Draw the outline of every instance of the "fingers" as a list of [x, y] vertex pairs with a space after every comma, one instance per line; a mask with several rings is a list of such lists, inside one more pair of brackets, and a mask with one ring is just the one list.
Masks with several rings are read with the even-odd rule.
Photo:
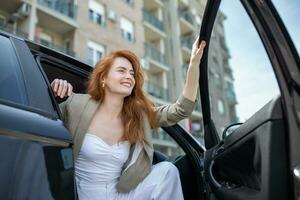
[[71, 95], [73, 92], [73, 87], [69, 82], [68, 85], [68, 96], [72, 96]]
[[63, 89], [63, 80], [61, 79], [59, 79], [59, 84], [57, 92], [57, 96], [61, 96], [61, 93]]
[[55, 96], [59, 96], [61, 98], [65, 98], [63, 97], [70, 96], [73, 92], [73, 86], [65, 80], [59, 79], [54, 79], [51, 84], [51, 87], [53, 91]]
[[197, 54], [201, 53], [199, 52], [203, 53], [204, 49], [206, 45], [206, 42], [205, 41], [201, 41], [200, 45], [196, 53]]
[[54, 79], [51, 84], [51, 87], [55, 95], [56, 96], [57, 96], [57, 92], [59, 85], [59, 79]]
[[204, 49], [206, 45], [206, 41], [202, 40], [200, 44], [200, 47], [199, 48], [203, 50]]

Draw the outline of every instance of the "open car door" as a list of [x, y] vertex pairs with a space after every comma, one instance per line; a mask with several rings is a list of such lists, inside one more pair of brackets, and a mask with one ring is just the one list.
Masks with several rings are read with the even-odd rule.
[[[200, 88], [202, 105], [206, 152], [204, 156], [204, 170], [206, 187], [208, 199], [228, 199], [232, 200], [249, 199], [300, 199], [299, 173], [300, 157], [300, 103], [299, 99], [300, 89], [299, 57], [296, 49], [284, 25], [271, 1], [257, 0], [227, 1], [216, 0], [207, 2], [201, 29], [200, 38], [207, 41], [207, 46], [201, 64]], [[213, 48], [215, 42], [219, 42], [223, 45], [222, 56], [227, 57], [222, 64], [223, 69], [216, 69], [214, 56], [218, 56], [217, 52], [222, 50]], [[234, 110], [237, 106], [242, 106], [243, 100], [236, 100], [231, 86], [233, 78], [239, 82], [236, 88], [240, 87], [239, 94], [245, 98], [244, 109]], [[230, 77], [230, 72], [240, 68], [243, 73], [235, 73], [234, 78]], [[268, 102], [260, 102], [260, 98], [270, 93]], [[221, 95], [216, 88], [225, 88], [227, 95]], [[225, 30], [225, 36], [218, 40], [216, 35]], [[243, 85], [248, 85], [252, 82], [256, 87], [241, 87]], [[265, 64], [270, 66], [268, 73], [264, 70]], [[234, 117], [236, 113], [241, 113], [242, 117]], [[234, 25], [229, 25], [230, 16]], [[229, 70], [227, 79], [224, 70]], [[212, 99], [220, 99], [216, 102], [212, 102]], [[217, 25], [224, 22], [224, 26]], [[234, 35], [234, 39], [227, 39]], [[255, 108], [254, 104], [260, 104]], [[269, 92], [274, 89], [275, 93]], [[269, 71], [273, 74], [271, 78]], [[246, 116], [247, 112], [251, 114]]]

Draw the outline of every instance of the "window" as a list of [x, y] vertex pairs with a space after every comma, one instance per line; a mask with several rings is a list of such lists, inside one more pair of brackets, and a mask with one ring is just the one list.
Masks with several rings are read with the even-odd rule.
[[50, 47], [51, 47], [52, 42], [52, 38], [49, 34], [42, 32], [41, 32], [38, 37], [39, 41], [39, 43], [45, 46]]
[[105, 47], [102, 45], [95, 43], [91, 41], [89, 41], [88, 44], [88, 63], [92, 65], [93, 67], [105, 54]]
[[223, 101], [219, 99], [218, 102], [218, 110], [221, 115], [225, 114], [224, 113], [224, 105]]
[[292, 0], [288, 3], [284, 0], [275, 0], [277, 1], [272, 1], [277, 10], [287, 29], [292, 39], [297, 50], [299, 56], [300, 50], [300, 21], [299, 23], [300, 15], [299, 9], [300, 7], [300, 1], [296, 0]]
[[[209, 78], [209, 89], [211, 105], [211, 116], [220, 137], [223, 130], [231, 124], [239, 122], [243, 123], [272, 99], [280, 94], [277, 82], [270, 62], [266, 52], [258, 34], [255, 28], [245, 10], [239, 1], [222, 1], [216, 21], [213, 28], [213, 32], [217, 33], [211, 40], [211, 44], [208, 51], [208, 68], [219, 73], [219, 76]], [[217, 81], [223, 87], [215, 87]], [[220, 62], [216, 62], [217, 58]]]
[[123, 0], [124, 2], [131, 6], [133, 6], [134, 2], [134, 0]]
[[100, 25], [100, 26], [104, 26], [105, 24], [105, 10], [104, 6], [97, 2], [93, 0], [90, 0], [89, 3], [89, 17], [90, 21], [91, 21]]
[[123, 38], [131, 42], [135, 41], [134, 40], [134, 27], [133, 22], [132, 22], [129, 20], [123, 17], [121, 17], [120, 26], [121, 24], [121, 34]]
[[[82, 75], [76, 74], [73, 70], [71, 73], [70, 68], [70, 66], [66, 66], [64, 63], [60, 63], [54, 62], [50, 60], [49, 61], [45, 59], [41, 61], [41, 65], [48, 79], [49, 83], [53, 83], [52, 82], [55, 78], [66, 80], [72, 85], [74, 89], [73, 89], [75, 93], [86, 93], [87, 82], [87, 78]], [[59, 103], [65, 100], [66, 98], [61, 100], [58, 96], [56, 99], [58, 103]], [[88, 76], [88, 75], [89, 74], [85, 75]]]
[[1, 58], [0, 66], [1, 70], [0, 79], [0, 99], [2, 99], [22, 104], [25, 104], [26, 100], [25, 88], [22, 74], [21, 73], [20, 68], [17, 57], [14, 50], [12, 45], [9, 39], [5, 37], [1, 36], [0, 37], [0, 60]]

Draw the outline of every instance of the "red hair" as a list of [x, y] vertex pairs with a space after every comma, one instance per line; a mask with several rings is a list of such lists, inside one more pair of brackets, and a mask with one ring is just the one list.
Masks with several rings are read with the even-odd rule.
[[101, 86], [101, 80], [106, 77], [113, 63], [116, 58], [121, 57], [126, 58], [132, 65], [134, 73], [135, 85], [130, 96], [125, 97], [123, 106], [122, 111], [122, 120], [124, 127], [124, 132], [123, 139], [127, 140], [132, 144], [138, 141], [145, 141], [144, 132], [144, 117], [147, 117], [151, 127], [153, 128], [156, 127], [156, 114], [153, 108], [154, 104], [152, 102], [145, 94], [143, 90], [144, 77], [138, 57], [132, 52], [128, 50], [120, 50], [109, 53], [110, 54], [98, 61], [90, 77], [88, 87], [88, 92], [95, 101], [103, 102], [105, 95], [105, 90]]

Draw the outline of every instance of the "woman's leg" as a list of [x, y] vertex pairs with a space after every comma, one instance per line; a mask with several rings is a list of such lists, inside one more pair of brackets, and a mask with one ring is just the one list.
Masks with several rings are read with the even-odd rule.
[[170, 162], [163, 161], [153, 166], [150, 173], [137, 187], [134, 192], [134, 199], [161, 200], [182, 200], [183, 198], [182, 188], [178, 170], [175, 165]]

